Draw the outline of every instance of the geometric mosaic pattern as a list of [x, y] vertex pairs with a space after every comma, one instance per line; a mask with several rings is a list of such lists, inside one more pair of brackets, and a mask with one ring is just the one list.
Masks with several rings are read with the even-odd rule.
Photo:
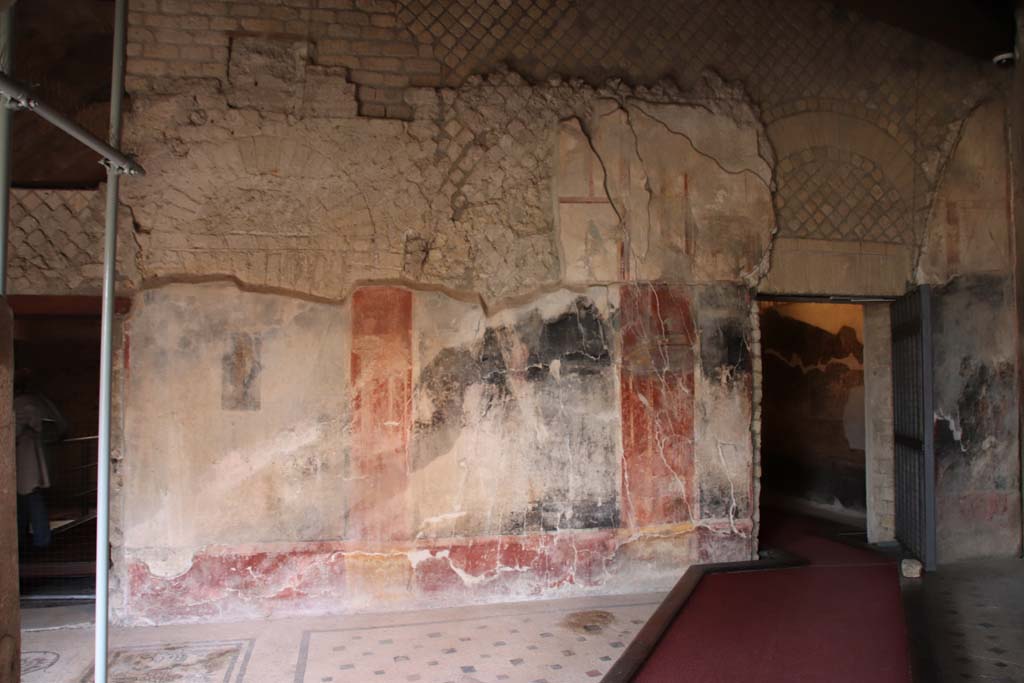
[[913, 245], [915, 240], [912, 220], [906, 201], [884, 176], [880, 168], [870, 160], [845, 150], [823, 147], [807, 148], [779, 162], [777, 175], [778, 191], [775, 201], [780, 234], [785, 236], [841, 241], [872, 241]]
[[1024, 561], [1013, 559], [979, 560], [946, 564], [939, 572], [927, 573], [921, 579], [905, 580], [906, 588], [916, 596], [913, 609], [908, 612], [908, 620], [917, 639], [912, 649], [919, 659], [920, 680], [941, 681], [984, 681], [988, 683], [1019, 683], [1024, 680], [1024, 578]]
[[761, 110], [765, 123], [801, 111], [834, 111], [870, 122], [890, 135], [915, 159], [917, 151], [937, 149], [948, 136], [947, 124], [962, 119], [976, 98], [990, 89], [995, 76], [941, 46], [827, 3], [802, 0], [730, 0], [722, 3], [703, 0], [662, 0], [655, 2], [544, 0], [399, 0], [397, 20], [419, 43], [432, 46], [434, 58], [442, 64], [441, 84], [457, 87], [470, 75], [492, 73], [504, 63], [538, 83], [555, 76], [581, 78], [596, 85], [616, 76], [632, 84], [651, 84], [667, 77], [685, 88], [708, 68], [727, 80], [740, 81]]
[[[601, 680], [663, 600], [664, 592], [628, 595], [581, 597], [550, 601], [532, 601], [429, 610], [163, 626], [112, 629], [108, 671], [110, 683], [510, 683], [572, 683]], [[24, 683], [92, 683], [93, 629], [58, 627], [87, 617], [79, 610], [70, 611], [67, 622], [42, 610], [24, 610], [22, 668]]]
[[[100, 291], [102, 283], [104, 208], [104, 193], [98, 190], [30, 189], [14, 188], [11, 192], [9, 236], [9, 275], [11, 292], [17, 294], [92, 294]], [[119, 284], [126, 284], [135, 274], [134, 245], [129, 217], [123, 209], [118, 213], [129, 228], [120, 231], [118, 262]]]
[[[783, 234], [838, 240], [862, 239], [913, 245], [925, 217], [927, 199], [934, 190], [942, 160], [949, 154], [955, 124], [963, 120], [973, 105], [997, 87], [996, 74], [942, 46], [826, 2], [799, 0], [666, 0], [639, 2], [616, 0], [514, 0], [399, 0], [397, 20], [422, 45], [429, 45], [441, 66], [440, 83], [453, 88], [472, 75], [493, 73], [504, 64], [536, 83], [553, 78], [580, 78], [596, 86], [614, 77], [639, 86], [668, 79], [686, 89], [708, 70], [743, 86], [766, 125], [794, 114], [826, 112], [866, 122], [898, 144], [915, 165], [915, 197], [902, 197], [862, 159], [813, 149], [811, 160], [794, 159], [779, 187]], [[798, 197], [809, 203], [801, 212]]]
[[410, 622], [372, 628], [348, 628], [304, 632], [293, 683], [365, 683], [374, 681], [422, 683], [489, 682], [555, 683], [600, 680], [656, 608], [658, 602], [647, 601], [609, 605], [600, 609], [571, 612], [561, 609], [466, 619]]

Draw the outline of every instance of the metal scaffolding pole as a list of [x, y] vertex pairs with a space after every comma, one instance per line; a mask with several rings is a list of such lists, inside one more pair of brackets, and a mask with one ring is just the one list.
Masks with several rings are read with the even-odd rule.
[[[9, 106], [0, 106], [0, 296], [7, 296], [7, 256], [9, 221], [11, 174], [11, 148], [12, 142], [11, 129], [13, 112]], [[14, 10], [13, 5], [5, 9], [0, 17], [0, 71], [8, 74], [12, 73], [13, 61], [13, 18]]]
[[[143, 175], [144, 171], [141, 166], [113, 146], [102, 141], [46, 103], [35, 98], [27, 87], [12, 80], [6, 74], [0, 74], [0, 94], [8, 100], [8, 107], [19, 109], [26, 109], [31, 111], [92, 149], [105, 158], [107, 166], [113, 166], [116, 171], [133, 175]], [[124, 56], [115, 61], [115, 71], [119, 62], [123, 72]], [[111, 113], [114, 114], [114, 102], [111, 102]], [[123, 47], [123, 38], [120, 45], [123, 54]], [[123, 75], [120, 79], [123, 85]]]
[[[104, 245], [104, 259], [102, 301], [100, 391], [97, 469], [96, 599], [95, 604], [95, 683], [107, 683], [108, 646], [109, 518], [109, 498], [113, 324], [115, 296], [118, 197], [120, 172], [132, 173], [132, 166], [119, 163], [108, 155]], [[110, 147], [116, 152], [121, 140], [121, 121], [124, 87], [126, 22], [127, 0], [116, 0], [110, 110]]]
[[101, 348], [97, 477], [96, 599], [95, 606], [95, 683], [107, 683], [108, 646], [109, 526], [109, 503], [113, 319], [115, 299], [117, 221], [119, 178], [120, 174], [143, 175], [144, 169], [116, 147], [120, 146], [124, 85], [127, 0], [116, 0], [110, 110], [110, 144], [105, 143], [51, 107], [33, 97], [29, 89], [9, 78], [13, 36], [10, 3], [4, 8], [0, 30], [0, 96], [0, 162], [0, 248], [0, 297], [6, 293], [7, 232], [9, 207], [10, 163], [10, 127], [11, 109], [30, 110], [103, 156], [107, 172], [101, 331]]

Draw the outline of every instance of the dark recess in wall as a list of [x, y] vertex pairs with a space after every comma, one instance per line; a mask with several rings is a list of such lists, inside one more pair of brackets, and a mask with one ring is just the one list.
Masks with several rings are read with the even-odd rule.
[[763, 308], [761, 318], [764, 383], [762, 406], [762, 483], [766, 496], [803, 500], [831, 506], [836, 501], [846, 509], [859, 512], [866, 510], [865, 455], [862, 443], [851, 443], [847, 429], [847, 411], [851, 403], [863, 399], [863, 346], [855, 329], [844, 325], [835, 334], [816, 326], [784, 315], [774, 308]]
[[[38, 97], [101, 139], [108, 137], [114, 1], [110, 0], [23, 0], [15, 4], [14, 78], [31, 88]], [[32, 113], [23, 111], [14, 113], [12, 136], [12, 184], [18, 187], [78, 188], [94, 187], [105, 180], [106, 172], [97, 154]]]

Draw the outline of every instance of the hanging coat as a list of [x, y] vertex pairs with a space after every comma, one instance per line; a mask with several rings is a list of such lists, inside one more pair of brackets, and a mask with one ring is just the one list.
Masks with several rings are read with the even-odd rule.
[[16, 431], [17, 494], [26, 495], [40, 488], [48, 488], [50, 483], [45, 444], [59, 441], [67, 431], [68, 425], [65, 419], [53, 403], [41, 395], [28, 393], [14, 397]]

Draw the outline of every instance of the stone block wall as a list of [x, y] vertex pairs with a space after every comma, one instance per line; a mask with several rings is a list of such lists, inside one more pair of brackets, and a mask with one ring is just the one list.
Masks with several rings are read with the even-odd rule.
[[868, 303], [863, 305], [864, 335], [865, 443], [866, 492], [868, 507], [867, 536], [870, 543], [892, 541], [895, 536], [895, 491], [893, 401], [892, 344], [890, 309], [888, 303]]
[[[407, 26], [398, 24], [399, 3], [395, 0], [298, 0], [255, 2], [240, 0], [133, 0], [130, 10], [128, 88], [135, 91], [147, 84], [175, 78], [239, 78], [248, 73], [255, 88], [262, 79], [275, 80], [282, 86], [293, 85], [294, 71], [308, 61], [320, 77], [342, 74], [355, 88], [361, 115], [404, 120], [411, 120], [414, 111], [404, 96], [407, 86], [440, 86], [441, 63], [435, 58], [433, 46], [416, 38]], [[251, 51], [253, 35], [276, 37], [276, 45], [267, 50], [289, 53], [290, 60], [274, 64], [272, 70], [259, 69], [270, 62], [244, 54]]]

